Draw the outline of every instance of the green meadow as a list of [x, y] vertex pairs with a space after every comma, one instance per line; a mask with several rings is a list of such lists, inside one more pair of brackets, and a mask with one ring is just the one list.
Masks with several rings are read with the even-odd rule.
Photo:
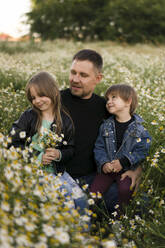
[[[150, 44], [141, 44], [131, 45], [108, 42], [92, 42], [86, 43], [61, 40], [38, 42], [0, 43], [0, 193], [0, 247], [24, 247], [45, 248], [50, 247], [69, 248], [116, 247], [161, 248], [165, 247], [165, 96], [165, 46], [154, 46]], [[27, 81], [35, 73], [41, 71], [47, 71], [54, 75], [61, 90], [69, 86], [68, 78], [72, 57], [77, 51], [84, 48], [96, 49], [103, 57], [104, 63], [102, 82], [97, 87], [95, 92], [103, 96], [106, 89], [112, 84], [121, 83], [132, 85], [136, 89], [139, 100], [137, 113], [145, 120], [144, 124], [152, 137], [152, 144], [149, 155], [142, 165], [143, 171], [140, 185], [130, 204], [125, 210], [125, 214], [120, 220], [116, 220], [109, 216], [103, 203], [97, 208], [94, 203], [94, 199], [90, 197], [89, 202], [92, 206], [93, 211], [88, 211], [80, 223], [80, 216], [76, 210], [69, 211], [69, 205], [65, 201], [64, 196], [58, 192], [58, 184], [52, 190], [47, 183], [44, 189], [38, 184], [39, 172], [35, 159], [29, 162], [27, 158], [28, 151], [13, 150], [9, 151], [6, 147], [9, 141], [7, 135], [12, 124], [29, 105], [26, 99], [24, 89]], [[91, 232], [83, 232], [87, 226], [86, 220], [90, 214], [92, 219]], [[47, 175], [47, 181], [51, 180]]]

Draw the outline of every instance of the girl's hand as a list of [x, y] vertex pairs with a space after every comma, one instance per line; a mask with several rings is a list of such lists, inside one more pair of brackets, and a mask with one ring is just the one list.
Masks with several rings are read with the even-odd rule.
[[42, 157], [42, 163], [46, 165], [46, 164], [50, 164], [53, 160], [58, 160], [60, 157], [60, 153], [58, 149], [52, 148], [47, 148], [45, 151], [45, 152]]

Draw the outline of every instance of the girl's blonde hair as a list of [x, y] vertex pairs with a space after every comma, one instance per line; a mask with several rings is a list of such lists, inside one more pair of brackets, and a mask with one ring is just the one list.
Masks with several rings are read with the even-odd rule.
[[125, 102], [129, 102], [127, 101], [131, 100], [130, 111], [130, 115], [132, 115], [135, 111], [137, 107], [138, 103], [138, 100], [136, 92], [133, 87], [130, 86], [125, 84], [117, 84], [113, 85], [109, 88], [107, 90], [105, 94], [106, 101], [107, 100], [109, 95], [112, 94], [113, 94], [120, 96]]
[[32, 86], [33, 87], [34, 87], [36, 91], [39, 96], [45, 96], [49, 98], [50, 98], [54, 108], [54, 118], [57, 126], [56, 131], [59, 135], [60, 134], [62, 127], [61, 109], [62, 110], [61, 104], [61, 100], [60, 93], [55, 80], [48, 72], [43, 71], [34, 75], [29, 81], [26, 86], [26, 94], [27, 98], [30, 102], [32, 104], [33, 108], [37, 113], [38, 115], [38, 119], [36, 125], [36, 129], [39, 133], [41, 127], [42, 121], [41, 111], [35, 107], [32, 103], [32, 99], [30, 90]]

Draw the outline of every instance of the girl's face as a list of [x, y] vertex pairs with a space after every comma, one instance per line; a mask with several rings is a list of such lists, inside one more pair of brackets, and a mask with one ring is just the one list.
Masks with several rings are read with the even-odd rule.
[[30, 89], [30, 92], [33, 106], [34, 106], [42, 112], [48, 111], [52, 111], [53, 109], [53, 107], [51, 99], [49, 97], [42, 95], [43, 96], [39, 95], [38, 94], [34, 86], [33, 85]]

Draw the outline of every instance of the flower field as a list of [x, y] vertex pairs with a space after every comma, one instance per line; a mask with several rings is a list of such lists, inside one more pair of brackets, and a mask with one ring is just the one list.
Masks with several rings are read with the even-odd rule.
[[[60, 40], [35, 43], [0, 43], [0, 193], [0, 248], [23, 247], [45, 248], [49, 247], [68, 248], [116, 247], [161, 248], [165, 247], [165, 96], [165, 46], [139, 45], [129, 46], [125, 44], [121, 45], [110, 42], [99, 42], [85, 43]], [[10, 151], [6, 149], [8, 140], [7, 136], [11, 125], [28, 106], [24, 90], [26, 82], [33, 74], [42, 70], [52, 73], [56, 79], [61, 90], [69, 85], [68, 76], [72, 57], [79, 49], [88, 48], [97, 50], [103, 57], [104, 62], [103, 79], [94, 92], [103, 96], [105, 91], [110, 85], [117, 83], [125, 83], [134, 86], [138, 94], [139, 102], [137, 112], [145, 121], [144, 125], [152, 137], [152, 144], [149, 155], [143, 165], [143, 174], [139, 188], [132, 201], [126, 210], [126, 214], [117, 221], [109, 217], [104, 207], [96, 208], [94, 212], [88, 211], [86, 215], [81, 218], [76, 210], [71, 208], [72, 202], [64, 197], [64, 192], [58, 192], [59, 183], [50, 184], [51, 178], [47, 175], [41, 185], [39, 179], [42, 173], [34, 158], [29, 162], [27, 158], [27, 151], [22, 152], [14, 149]], [[84, 232], [87, 226], [86, 222], [90, 214], [92, 218], [91, 232]], [[88, 204], [94, 203], [92, 197]]]

